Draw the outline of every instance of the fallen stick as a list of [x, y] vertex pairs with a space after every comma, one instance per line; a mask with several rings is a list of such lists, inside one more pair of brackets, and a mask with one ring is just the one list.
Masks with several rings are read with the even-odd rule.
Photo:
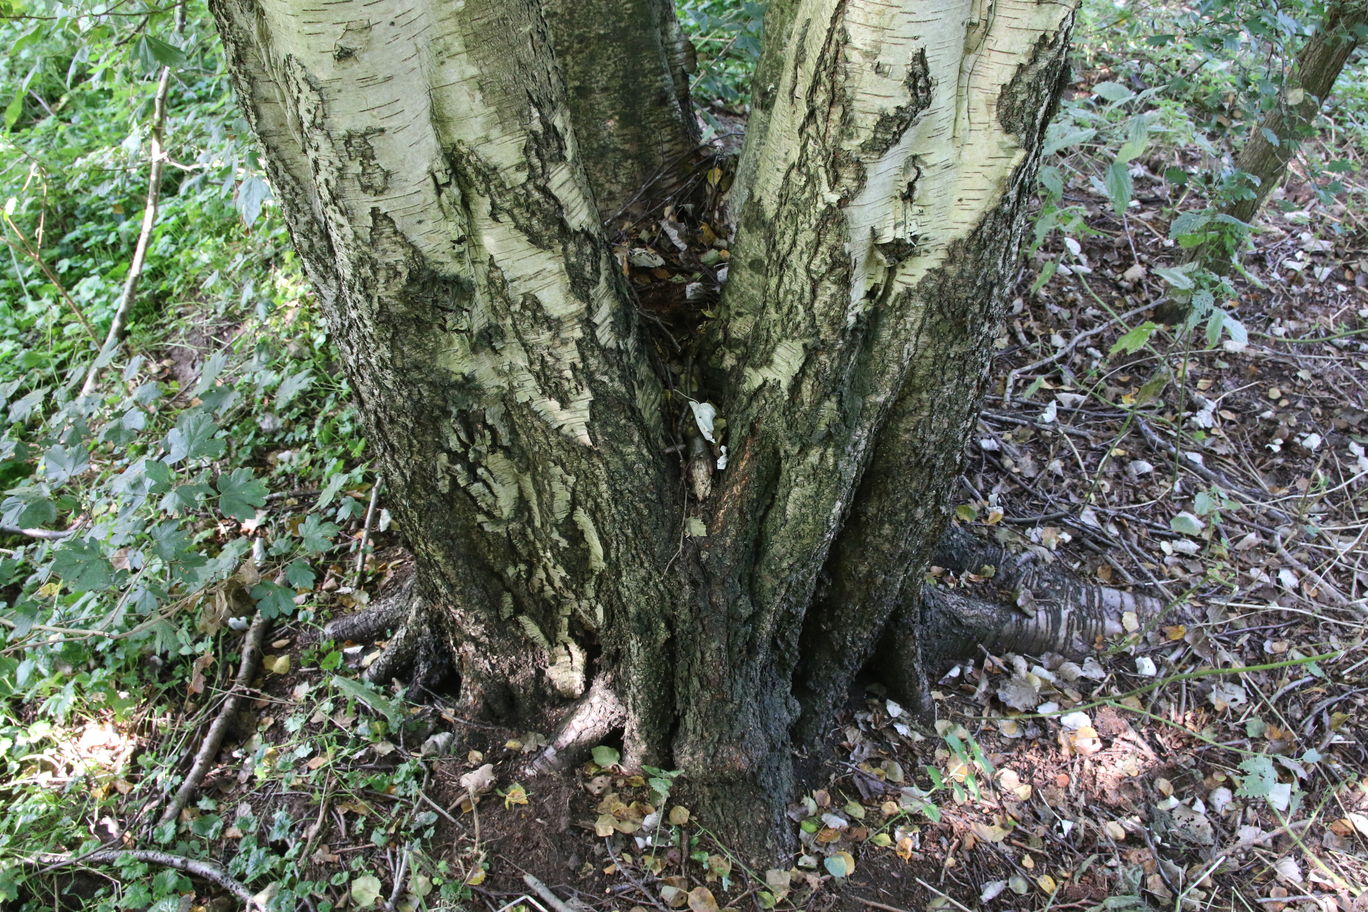
[[212, 883], [226, 890], [242, 901], [249, 910], [265, 909], [248, 888], [215, 864], [156, 850], [122, 850], [101, 849], [79, 855], [40, 854], [26, 859], [29, 864], [57, 867], [85, 863], [115, 863], [125, 858], [172, 868]]
[[197, 752], [191, 769], [159, 820], [160, 826], [174, 819], [187, 804], [205, 777], [218, 752], [232, 717], [239, 705], [260, 661], [264, 639], [270, 626], [270, 621], [258, 613], [244, 637], [239, 670], [229, 693]]

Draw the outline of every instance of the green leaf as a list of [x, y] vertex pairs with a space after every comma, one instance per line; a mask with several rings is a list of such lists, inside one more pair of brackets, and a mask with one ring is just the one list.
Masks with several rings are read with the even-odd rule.
[[265, 202], [271, 198], [271, 188], [264, 180], [254, 175], [249, 175], [238, 185], [235, 204], [245, 223], [250, 227], [258, 218]]
[[1170, 527], [1173, 531], [1183, 535], [1194, 536], [1200, 534], [1203, 528], [1203, 522], [1196, 516], [1185, 511], [1177, 514], [1170, 521]]
[[1125, 162], [1117, 158], [1108, 166], [1105, 177], [1105, 187], [1114, 211], [1119, 215], [1123, 215], [1132, 199], [1133, 191], [1132, 180]]
[[167, 435], [165, 442], [168, 452], [165, 462], [171, 466], [183, 460], [201, 458], [216, 459], [225, 452], [225, 442], [215, 436], [220, 430], [211, 416], [203, 411], [195, 410], [185, 414]]
[[1109, 357], [1120, 353], [1132, 353], [1143, 347], [1158, 328], [1158, 325], [1150, 321], [1146, 321], [1125, 333], [1115, 342], [1109, 351]]
[[403, 711], [400, 705], [377, 691], [368, 683], [339, 675], [333, 675], [330, 683], [346, 696], [363, 704], [386, 719], [392, 728], [397, 728], [403, 719]]
[[591, 754], [594, 763], [600, 767], [605, 768], [616, 766], [621, 760], [619, 751], [609, 746], [604, 746], [600, 745], [592, 749]]
[[363, 875], [356, 878], [351, 882], [350, 893], [352, 902], [360, 908], [367, 908], [373, 905], [379, 900], [381, 892], [381, 884], [378, 878], [372, 875]]
[[1151, 271], [1177, 290], [1191, 290], [1196, 284], [1191, 275], [1192, 270], [1196, 268], [1196, 264], [1186, 264], [1179, 267], [1154, 267]]
[[266, 504], [267, 486], [257, 479], [252, 471], [246, 468], [240, 468], [219, 476], [216, 482], [216, 487], [219, 493], [219, 508], [225, 515], [235, 519], [244, 520], [252, 519], [258, 509]]
[[1093, 86], [1093, 93], [1110, 103], [1115, 104], [1132, 99], [1136, 96], [1131, 90], [1117, 83], [1108, 81], [1099, 83]]
[[284, 572], [285, 577], [290, 586], [297, 590], [312, 590], [316, 579], [316, 575], [313, 569], [305, 562], [301, 560], [293, 560], [285, 567]]
[[57, 508], [42, 485], [23, 484], [11, 489], [10, 494], [0, 505], [0, 522], [6, 525], [22, 528], [42, 527], [54, 521], [57, 515]]
[[305, 549], [313, 553], [321, 553], [331, 550], [334, 546], [334, 538], [341, 527], [333, 523], [320, 520], [316, 515], [311, 513], [307, 515], [297, 530], [303, 541]]
[[278, 388], [275, 401], [275, 408], [280, 409], [284, 408], [313, 383], [313, 373], [311, 369], [305, 369], [283, 380]]
[[87, 539], [79, 539], [64, 543], [52, 552], [52, 571], [75, 593], [101, 591], [113, 585], [114, 579], [113, 567], [97, 544]]
[[60, 485], [72, 478], [85, 472], [89, 467], [88, 454], [84, 447], [78, 446], [68, 448], [59, 444], [54, 444], [44, 453], [44, 473], [48, 481], [54, 485]]
[[294, 612], [294, 591], [272, 582], [263, 582], [251, 588], [251, 596], [256, 601], [257, 609], [264, 617], [269, 618], [290, 617]]

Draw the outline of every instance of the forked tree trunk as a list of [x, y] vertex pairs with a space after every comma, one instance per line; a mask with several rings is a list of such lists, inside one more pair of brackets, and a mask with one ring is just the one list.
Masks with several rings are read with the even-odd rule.
[[[972, 421], [1015, 258], [1044, 128], [1061, 82], [1073, 5], [1025, 0], [953, 0], [935, 7], [856, 0], [775, 0], [757, 94], [761, 108], [743, 157], [744, 200], [720, 312], [698, 339], [703, 398], [717, 406], [726, 468], [697, 463], [689, 495], [668, 435], [683, 408], [643, 357], [634, 312], [600, 230], [596, 206], [631, 187], [586, 159], [585, 148], [629, 148], [646, 126], [685, 117], [687, 107], [664, 91], [669, 55], [642, 52], [628, 29], [596, 30], [578, 19], [580, 4], [493, 0], [446, 4], [350, 0], [309, 8], [288, 0], [212, 0], [238, 91], [265, 152], [271, 178], [337, 341], [419, 574], [408, 629], [450, 647], [470, 710], [530, 720], [559, 705], [573, 705], [556, 743], [564, 748], [622, 727], [626, 760], [683, 769], [698, 813], [757, 855], [782, 845], [795, 739], [814, 738], [886, 629], [896, 630], [890, 679], [920, 687], [921, 571], [943, 524], [944, 502]], [[591, 85], [594, 57], [639, 61], [646, 106], [605, 120], [566, 94]], [[649, 12], [642, 34], [670, 34], [664, 5], [620, 2]], [[562, 48], [559, 37], [573, 33], [599, 45]], [[602, 124], [608, 144], [583, 134]]]

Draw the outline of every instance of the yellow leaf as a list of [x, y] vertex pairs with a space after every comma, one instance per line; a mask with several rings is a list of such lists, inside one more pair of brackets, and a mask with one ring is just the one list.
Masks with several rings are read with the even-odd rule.
[[487, 874], [486, 869], [480, 868], [475, 871], [466, 879], [465, 884], [469, 886], [478, 886], [485, 881]]
[[1181, 640], [1185, 637], [1187, 630], [1186, 626], [1182, 624], [1163, 627], [1164, 633], [1168, 640], [1173, 641], [1177, 641]]
[[687, 902], [690, 912], [719, 912], [719, 906], [712, 892], [707, 887], [699, 886], [689, 891]]
[[1054, 879], [1048, 874], [1043, 874], [1036, 878], [1037, 884], [1042, 891], [1048, 894], [1052, 894], [1057, 890], [1057, 885]]
[[688, 823], [690, 819], [690, 811], [685, 807], [678, 805], [671, 807], [668, 816], [668, 820], [671, 825], [678, 826], [682, 826]]
[[523, 786], [518, 783], [514, 783], [506, 792], [504, 798], [504, 803], [506, 808], [510, 808], [514, 805], [528, 805], [528, 796]]
[[892, 838], [886, 833], [881, 832], [874, 835], [870, 838], [869, 842], [874, 845], [880, 847], [887, 847], [892, 845]]

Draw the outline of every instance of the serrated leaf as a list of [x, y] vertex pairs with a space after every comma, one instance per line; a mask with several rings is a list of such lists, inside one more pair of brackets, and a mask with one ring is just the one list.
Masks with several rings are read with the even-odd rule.
[[297, 532], [301, 536], [305, 548], [309, 551], [315, 553], [323, 553], [334, 547], [334, 538], [338, 532], [340, 527], [334, 523], [320, 520], [316, 515], [311, 513], [300, 523]]
[[282, 409], [288, 405], [302, 392], [311, 386], [313, 382], [313, 372], [309, 369], [305, 369], [283, 380], [277, 390], [274, 406], [278, 409]]
[[215, 484], [219, 494], [219, 508], [225, 515], [235, 519], [244, 520], [252, 519], [259, 508], [266, 503], [267, 488], [264, 483], [256, 479], [253, 472], [246, 468], [240, 468], [219, 476]]
[[296, 590], [311, 590], [315, 585], [316, 575], [313, 569], [305, 562], [301, 560], [294, 560], [285, 566], [284, 573], [287, 583]]
[[402, 709], [399, 704], [377, 691], [369, 684], [338, 675], [333, 675], [330, 683], [345, 695], [365, 705], [388, 721], [392, 727], [397, 727], [403, 717]]
[[1092, 90], [1094, 94], [1113, 104], [1123, 102], [1135, 97], [1135, 93], [1118, 83], [1108, 81], [1095, 84]]
[[1191, 263], [1180, 267], [1154, 267], [1151, 272], [1158, 276], [1176, 290], [1191, 290], [1196, 285], [1190, 273], [1194, 267]]
[[98, 545], [86, 539], [78, 539], [64, 543], [52, 552], [52, 572], [62, 579], [73, 592], [95, 592], [109, 588], [114, 583], [114, 569]]
[[1123, 215], [1131, 202], [1133, 194], [1132, 180], [1125, 162], [1117, 158], [1108, 166], [1105, 176], [1105, 188], [1114, 211], [1119, 215]]
[[246, 225], [251, 226], [259, 217], [264, 204], [272, 198], [271, 188], [267, 182], [254, 175], [249, 175], [243, 179], [238, 186], [234, 201], [237, 208]]
[[1146, 321], [1130, 330], [1117, 339], [1109, 351], [1109, 356], [1121, 353], [1128, 354], [1136, 351], [1143, 347], [1158, 328], [1158, 325], [1150, 321]]
[[225, 452], [225, 441], [216, 437], [219, 429], [211, 416], [203, 411], [195, 410], [185, 414], [167, 435], [165, 441], [168, 453], [164, 461], [169, 465], [174, 465], [182, 460], [199, 458], [216, 459]]

